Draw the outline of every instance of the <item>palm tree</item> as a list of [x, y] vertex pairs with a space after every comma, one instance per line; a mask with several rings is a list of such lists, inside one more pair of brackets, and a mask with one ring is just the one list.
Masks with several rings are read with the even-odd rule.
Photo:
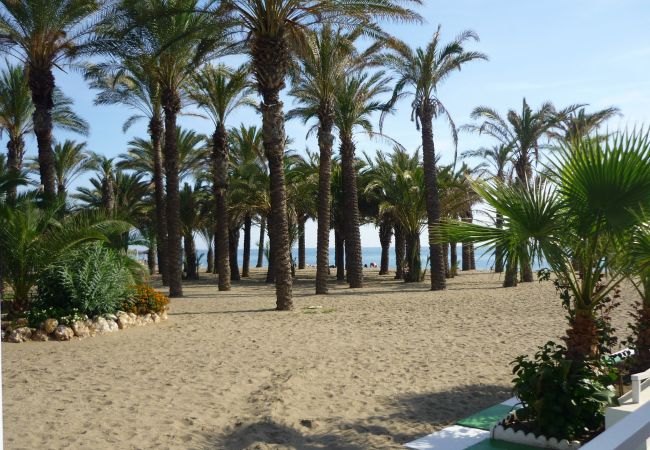
[[[516, 182], [522, 185], [529, 185], [532, 181], [532, 171], [533, 155], [537, 160], [541, 146], [539, 142], [542, 137], [582, 105], [572, 105], [558, 112], [551, 102], [544, 102], [538, 110], [532, 110], [524, 98], [522, 102], [522, 109], [520, 114], [513, 110], [509, 110], [505, 120], [494, 109], [483, 106], [476, 107], [471, 114], [471, 118], [475, 120], [483, 119], [481, 125], [465, 125], [465, 129], [494, 137], [502, 144], [512, 149]], [[533, 282], [532, 268], [526, 263], [522, 268], [522, 282]], [[516, 268], [511, 269], [515, 272], [506, 273], [506, 280], [508, 285], [516, 285]]]
[[56, 174], [57, 194], [62, 202], [66, 202], [68, 188], [71, 182], [93, 166], [91, 156], [87, 151], [85, 142], [80, 143], [70, 140], [66, 140], [63, 144], [57, 143], [54, 147], [55, 171]]
[[167, 196], [168, 272], [170, 297], [182, 297], [181, 238], [178, 145], [176, 138], [177, 117], [182, 108], [183, 90], [191, 78], [195, 68], [216, 48], [220, 48], [224, 41], [221, 28], [205, 14], [199, 11], [198, 0], [122, 0], [110, 20], [102, 24], [105, 41], [111, 43], [104, 46], [123, 60], [134, 60], [142, 58], [147, 61], [156, 60], [152, 70], [159, 87], [161, 106], [164, 113], [164, 158]]
[[346, 212], [345, 229], [345, 242], [346, 264], [348, 275], [348, 281], [351, 288], [358, 288], [363, 286], [361, 243], [359, 226], [360, 222], [357, 187], [357, 172], [355, 166], [355, 152], [356, 146], [353, 138], [356, 128], [360, 128], [371, 136], [375, 134], [368, 118], [372, 113], [383, 110], [383, 105], [376, 97], [389, 91], [386, 79], [383, 72], [377, 72], [371, 75], [366, 73], [350, 75], [343, 80], [337, 90], [335, 108], [335, 123], [339, 132], [343, 188], [344, 206]]
[[332, 26], [326, 25], [318, 31], [308, 35], [305, 46], [300, 48], [299, 60], [292, 74], [292, 88], [290, 93], [300, 105], [288, 112], [287, 119], [300, 118], [305, 124], [315, 118], [318, 123], [309, 132], [317, 131], [320, 156], [319, 172], [316, 289], [316, 294], [326, 294], [329, 269], [330, 208], [331, 204], [330, 193], [331, 163], [334, 140], [333, 130], [335, 117], [336, 92], [340, 79], [356, 67], [365, 58], [358, 54], [354, 46], [354, 41], [361, 33], [361, 28], [347, 34], [340, 30], [334, 30]]
[[[427, 191], [427, 217], [430, 228], [440, 221], [440, 203], [436, 170], [436, 158], [433, 133], [433, 119], [444, 116], [449, 123], [456, 146], [457, 136], [455, 124], [438, 95], [439, 84], [468, 62], [476, 60], [487, 60], [487, 56], [482, 53], [466, 50], [463, 45], [469, 40], [478, 41], [478, 36], [472, 31], [465, 31], [448, 44], [442, 44], [440, 37], [440, 25], [426, 48], [412, 49], [402, 42], [394, 41], [392, 45], [393, 52], [380, 57], [380, 61], [389, 67], [399, 75], [388, 107], [392, 107], [398, 99], [408, 96], [412, 97], [412, 116], [419, 130], [421, 126], [423, 157], [423, 162]], [[430, 247], [431, 275], [431, 290], [442, 290], [446, 288], [444, 257], [441, 245], [433, 243]]]
[[639, 219], [641, 223], [634, 231], [631, 236], [625, 261], [631, 268], [629, 279], [641, 297], [641, 301], [636, 304], [634, 316], [636, 320], [634, 324], [629, 325], [633, 331], [632, 342], [636, 351], [632, 361], [632, 370], [641, 372], [650, 367], [650, 222], [647, 217]]
[[262, 100], [261, 106], [264, 136], [263, 141], [270, 172], [272, 215], [269, 225], [269, 234], [274, 251], [277, 306], [278, 310], [292, 310], [292, 289], [290, 243], [286, 207], [286, 188], [283, 157], [286, 140], [284, 125], [283, 103], [280, 99], [280, 92], [284, 88], [293, 50], [305, 41], [305, 31], [319, 22], [330, 21], [353, 27], [364, 25], [367, 31], [378, 31], [371, 21], [374, 17], [403, 20], [416, 20], [420, 18], [400, 2], [389, 0], [379, 4], [367, 1], [349, 3], [339, 0], [314, 2], [299, 0], [225, 0], [220, 2], [214, 12], [219, 19], [235, 25], [236, 30], [240, 31], [251, 55], [253, 71]]
[[229, 224], [227, 197], [228, 185], [228, 149], [226, 121], [232, 112], [243, 106], [256, 106], [252, 97], [253, 89], [249, 80], [249, 72], [247, 67], [243, 66], [233, 70], [223, 65], [218, 66], [206, 65], [193, 78], [191, 97], [208, 116], [215, 126], [212, 138], [212, 154], [213, 188], [215, 199], [215, 218], [216, 224], [215, 237], [217, 244], [216, 265], [219, 276], [218, 287], [220, 291], [230, 290], [230, 264], [228, 252]]
[[[27, 80], [23, 68], [6, 62], [6, 67], [0, 74], [0, 134], [5, 131], [8, 135], [7, 152], [9, 170], [17, 173], [22, 169], [25, 147], [24, 137], [33, 132], [33, 117], [34, 109]], [[71, 110], [72, 100], [64, 96], [56, 87], [53, 94], [54, 105], [51, 111], [51, 117], [53, 126], [84, 135], [88, 133], [88, 124]], [[10, 199], [15, 199], [16, 191], [12, 188], [8, 194]]]
[[[510, 183], [512, 178], [512, 166], [513, 162], [512, 155], [512, 150], [510, 146], [501, 144], [490, 147], [483, 147], [476, 150], [471, 150], [463, 152], [461, 156], [464, 158], [479, 158], [483, 160], [476, 168], [480, 176], [495, 180], [502, 183]], [[495, 250], [495, 273], [502, 273], [504, 268], [503, 251], [499, 246]], [[503, 228], [503, 216], [497, 211], [495, 222], [497, 228]]]
[[158, 256], [163, 285], [168, 286], [167, 235], [167, 226], [162, 149], [162, 139], [163, 129], [160, 87], [153, 69], [155, 65], [155, 57], [152, 61], [141, 55], [136, 59], [126, 59], [115, 67], [105, 64], [92, 65], [86, 68], [85, 78], [90, 81], [90, 87], [99, 90], [94, 104], [103, 105], [123, 104], [136, 112], [125, 121], [122, 132], [126, 132], [136, 121], [143, 119], [148, 120], [148, 129], [151, 145], [152, 164], [148, 175], [153, 179], [155, 194], [155, 211], [156, 241], [158, 245]]
[[[230, 215], [244, 219], [244, 247], [242, 277], [249, 276], [250, 254], [250, 228], [253, 216], [259, 216], [262, 224], [270, 211], [270, 198], [268, 178], [268, 168], [264, 159], [261, 130], [254, 126], [247, 127], [242, 124], [228, 133], [230, 151], [230, 162], [231, 166], [230, 175]], [[264, 248], [263, 239], [260, 239], [259, 248]], [[262, 238], [264, 231], [262, 226]]]
[[52, 138], [55, 79], [53, 69], [71, 62], [81, 54], [80, 50], [92, 40], [95, 27], [94, 17], [101, 9], [101, 3], [96, 0], [0, 0], [4, 10], [0, 17], [0, 46], [26, 66], [27, 78], [34, 108], [33, 115], [33, 128], [37, 138], [40, 174], [45, 196], [51, 201], [56, 193], [54, 162], [52, 151]]
[[85, 242], [94, 240], [107, 241], [107, 233], [128, 230], [129, 225], [118, 221], [107, 221], [95, 212], [82, 212], [66, 216], [59, 220], [61, 204], [40, 208], [36, 205], [33, 197], [23, 198], [13, 207], [0, 209], [0, 251], [3, 261], [2, 281], [6, 282], [12, 289], [13, 297], [10, 308], [12, 312], [20, 313], [29, 309], [30, 293], [45, 269], [60, 258], [64, 252]]
[[183, 188], [180, 193], [181, 217], [183, 232], [184, 249], [185, 255], [186, 278], [192, 280], [198, 279], [198, 275], [197, 252], [194, 238], [194, 234], [200, 226], [200, 216], [198, 213], [196, 188], [193, 190], [189, 184], [185, 183]]
[[421, 282], [420, 234], [426, 222], [426, 192], [423, 167], [419, 163], [419, 152], [410, 155], [399, 147], [395, 147], [393, 153], [389, 156], [379, 151], [375, 162], [370, 169], [374, 172], [366, 188], [367, 191], [373, 191], [380, 199], [379, 212], [390, 216], [403, 234], [406, 244], [406, 269], [404, 275], [404, 282]]
[[581, 108], [568, 114], [565, 118], [556, 124], [555, 129], [551, 130], [547, 133], [550, 138], [565, 142], [575, 141], [591, 135], [599, 129], [603, 123], [615, 116], [620, 115], [620, 110], [615, 107], [609, 107], [592, 113], [587, 113], [585, 108]]
[[[440, 232], [434, 233], [437, 241], [481, 242], [490, 247], [500, 244], [508, 255], [507, 259], [510, 264], [516, 264], [518, 259], [544, 258], [556, 276], [564, 303], [568, 310], [569, 324], [566, 339], [569, 360], [579, 360], [599, 356], [599, 327], [594, 316], [607, 297], [630, 274], [629, 263], [618, 256], [628, 252], [629, 247], [627, 237], [641, 225], [638, 211], [647, 211], [650, 207], [650, 137], [645, 131], [619, 134], [605, 141], [588, 139], [572, 142], [563, 147], [555, 160], [550, 163], [549, 182], [539, 181], [532, 186], [517, 184], [508, 186], [498, 182], [474, 181], [473, 187], [486, 203], [503, 214], [505, 225], [501, 228], [453, 221], [443, 224]], [[574, 270], [575, 261], [581, 270]]]

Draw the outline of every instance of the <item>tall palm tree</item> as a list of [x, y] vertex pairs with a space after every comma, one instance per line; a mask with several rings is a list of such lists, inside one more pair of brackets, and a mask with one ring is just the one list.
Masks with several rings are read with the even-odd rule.
[[[513, 162], [512, 155], [512, 150], [510, 146], [500, 144], [490, 147], [483, 147], [476, 150], [471, 150], [463, 152], [461, 156], [464, 158], [480, 158], [482, 161], [476, 168], [481, 176], [503, 183], [510, 183], [512, 176], [512, 166]], [[495, 273], [502, 273], [504, 268], [503, 253], [503, 249], [499, 247], [495, 247]], [[496, 212], [495, 224], [497, 228], [503, 228], [503, 217], [500, 212]]]
[[[55, 171], [57, 191], [57, 195], [60, 201], [65, 205], [67, 198], [67, 193], [70, 183], [79, 176], [85, 172], [95, 167], [92, 154], [88, 151], [85, 142], [78, 143], [72, 140], [66, 140], [63, 144], [56, 143], [53, 150], [55, 165]], [[34, 171], [38, 171], [38, 159], [34, 158], [30, 164], [30, 169]]]
[[256, 106], [252, 96], [254, 91], [249, 80], [249, 67], [243, 66], [233, 70], [223, 65], [216, 66], [206, 65], [193, 78], [191, 97], [208, 116], [212, 122], [214, 127], [212, 138], [212, 150], [213, 190], [215, 198], [215, 218], [216, 224], [215, 237], [217, 245], [216, 265], [219, 276], [218, 287], [220, 291], [230, 290], [231, 273], [229, 268], [230, 264], [228, 250], [229, 228], [228, 205], [228, 139], [226, 122], [231, 113], [242, 106]]
[[[538, 159], [539, 151], [542, 146], [539, 142], [544, 135], [559, 124], [570, 114], [583, 105], [572, 105], [559, 111], [549, 102], [545, 102], [535, 111], [527, 104], [525, 97], [522, 102], [521, 114], [514, 110], [509, 110], [505, 119], [501, 117], [497, 111], [489, 107], [479, 106], [472, 111], [471, 118], [475, 120], [482, 120], [481, 125], [465, 125], [465, 129], [494, 137], [502, 144], [512, 148], [513, 154], [516, 182], [522, 185], [528, 185], [532, 182], [534, 158]], [[533, 275], [531, 266], [526, 262], [522, 267], [522, 282], [533, 282]], [[516, 284], [516, 268], [512, 268], [515, 272], [506, 273], [506, 280], [508, 285]]]
[[178, 145], [176, 138], [177, 117], [182, 107], [183, 92], [195, 69], [215, 48], [219, 48], [224, 41], [222, 30], [208, 15], [199, 11], [199, 1], [192, 0], [121, 0], [110, 21], [101, 24], [108, 51], [118, 55], [122, 59], [133, 60], [141, 57], [148, 61], [156, 58], [152, 69], [155, 79], [159, 85], [161, 106], [164, 114], [164, 156], [166, 187], [169, 292], [171, 297], [182, 297], [181, 238]]
[[19, 60], [26, 67], [28, 83], [34, 107], [33, 116], [33, 128], [37, 138], [39, 167], [45, 197], [52, 201], [56, 193], [54, 162], [52, 151], [52, 110], [54, 106], [54, 95], [55, 81], [53, 69], [71, 62], [81, 54], [80, 50], [92, 40], [95, 28], [94, 17], [101, 11], [101, 2], [94, 0], [1, 0], [3, 11], [0, 15], [0, 47]]
[[[25, 149], [25, 136], [33, 132], [33, 117], [34, 109], [27, 81], [23, 67], [6, 62], [6, 67], [0, 74], [0, 135], [4, 132], [8, 134], [7, 151], [7, 161], [9, 170], [18, 173], [22, 168]], [[71, 110], [72, 100], [64, 96], [60, 90], [55, 87], [53, 95], [54, 105], [51, 112], [52, 123], [56, 127], [84, 135], [88, 134], [88, 123], [77, 115]], [[16, 192], [13, 187], [8, 194], [10, 199], [15, 199]]]
[[122, 60], [120, 64], [113, 66], [109, 64], [100, 64], [88, 66], [85, 73], [86, 79], [90, 81], [90, 87], [99, 90], [95, 100], [95, 104], [102, 105], [122, 104], [136, 112], [125, 121], [122, 132], [126, 132], [136, 121], [143, 119], [148, 120], [148, 130], [151, 144], [152, 166], [148, 174], [152, 177], [155, 193], [155, 212], [156, 242], [158, 246], [158, 256], [163, 285], [168, 286], [167, 235], [167, 226], [162, 149], [162, 140], [163, 130], [160, 86], [153, 69], [155, 65], [155, 58], [147, 58], [140, 54], [138, 58]]
[[579, 140], [590, 135], [595, 132], [608, 120], [620, 114], [620, 110], [615, 107], [610, 107], [590, 113], [586, 112], [585, 108], [581, 108], [568, 114], [565, 118], [556, 124], [555, 129], [549, 130], [548, 135], [551, 139], [555, 139], [559, 141], [568, 142], [575, 140]]
[[[531, 187], [516, 183], [510, 186], [497, 182], [476, 181], [472, 185], [482, 199], [504, 215], [503, 228], [454, 221], [446, 223], [435, 237], [438, 241], [480, 242], [490, 247], [501, 244], [510, 257], [506, 260], [516, 263], [518, 258], [534, 259], [543, 258], [557, 277], [564, 303], [568, 310], [569, 326], [566, 338], [568, 359], [581, 360], [599, 356], [599, 328], [596, 318], [596, 313], [607, 297], [630, 273], [629, 261], [619, 256], [629, 252], [629, 236], [640, 226], [643, 219], [637, 212], [650, 210], [650, 136], [645, 132], [621, 133], [604, 141], [589, 139], [572, 142], [561, 149], [558, 155], [550, 164], [549, 181], [540, 180]], [[574, 270], [575, 261], [582, 270]]]
[[[466, 50], [464, 46], [468, 40], [478, 41], [478, 35], [472, 31], [465, 31], [449, 43], [443, 44], [440, 37], [440, 25], [431, 40], [425, 48], [412, 49], [402, 42], [393, 41], [391, 53], [381, 56], [379, 60], [397, 73], [398, 77], [389, 106], [393, 105], [401, 98], [408, 96], [412, 97], [412, 117], [415, 121], [417, 129], [421, 128], [423, 156], [427, 194], [427, 217], [430, 228], [440, 221], [440, 203], [436, 170], [436, 159], [433, 130], [433, 119], [443, 116], [449, 123], [455, 143], [457, 145], [457, 134], [455, 125], [446, 108], [438, 96], [439, 85], [455, 71], [460, 70], [463, 65], [474, 60], [487, 60], [487, 56], [482, 53]], [[431, 275], [431, 290], [442, 290], [446, 288], [444, 257], [441, 244], [432, 243], [430, 247]]]
[[300, 48], [298, 63], [292, 72], [292, 88], [290, 92], [300, 106], [288, 111], [287, 118], [300, 118], [305, 124], [314, 118], [318, 122], [307, 133], [317, 132], [320, 157], [319, 174], [317, 242], [316, 294], [326, 294], [329, 269], [330, 208], [331, 204], [330, 193], [331, 163], [334, 140], [333, 127], [334, 129], [336, 92], [340, 79], [356, 67], [365, 58], [357, 53], [353, 42], [361, 35], [361, 28], [345, 34], [341, 29], [335, 30], [331, 25], [325, 25], [317, 32], [311, 33], [307, 36], [306, 45]]
[[339, 133], [344, 201], [346, 214], [345, 227], [345, 243], [346, 263], [348, 274], [348, 281], [351, 288], [363, 287], [362, 258], [360, 232], [360, 218], [357, 185], [357, 172], [355, 166], [355, 152], [356, 148], [354, 137], [357, 128], [361, 128], [365, 132], [371, 135], [375, 134], [369, 118], [372, 113], [383, 110], [383, 105], [377, 97], [389, 91], [384, 73], [380, 71], [371, 75], [367, 73], [349, 75], [341, 83], [336, 91], [335, 114], [335, 123]]
[[284, 125], [283, 103], [280, 99], [280, 92], [284, 88], [293, 50], [305, 42], [305, 31], [319, 22], [330, 21], [353, 27], [364, 25], [368, 31], [377, 30], [370, 21], [374, 18], [408, 20], [416, 20], [420, 18], [400, 2], [389, 0], [377, 3], [371, 1], [351, 2], [339, 0], [326, 1], [282, 0], [222, 0], [214, 11], [216, 16], [234, 24], [246, 43], [252, 60], [253, 71], [262, 100], [261, 108], [262, 114], [265, 151], [269, 164], [271, 188], [272, 216], [269, 225], [269, 233], [274, 250], [277, 310], [292, 310], [292, 289], [290, 244], [286, 205], [286, 188], [283, 157], [286, 140]]
[[186, 278], [192, 280], [198, 279], [198, 270], [196, 244], [195, 245], [194, 234], [200, 226], [200, 221], [201, 217], [198, 213], [197, 204], [197, 190], [192, 188], [189, 183], [185, 183], [180, 194], [181, 204], [181, 217], [183, 229], [183, 237], [185, 258]]

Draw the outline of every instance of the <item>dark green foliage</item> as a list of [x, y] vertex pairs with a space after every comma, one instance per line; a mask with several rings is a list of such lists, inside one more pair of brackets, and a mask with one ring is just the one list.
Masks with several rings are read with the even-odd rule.
[[607, 388], [616, 381], [616, 369], [604, 360], [574, 361], [567, 358], [565, 347], [549, 342], [530, 359], [526, 356], [519, 356], [513, 361], [514, 393], [523, 402], [523, 408], [517, 411], [516, 416], [522, 424], [531, 426], [534, 433], [556, 438], [577, 439], [590, 434], [604, 425], [604, 408], [612, 403], [616, 394]]
[[80, 312], [90, 316], [116, 312], [122, 303], [130, 295], [130, 288], [135, 282], [126, 257], [98, 243], [94, 243], [73, 250], [48, 268], [38, 282], [38, 306], [43, 308], [52, 307], [68, 311], [77, 308]]

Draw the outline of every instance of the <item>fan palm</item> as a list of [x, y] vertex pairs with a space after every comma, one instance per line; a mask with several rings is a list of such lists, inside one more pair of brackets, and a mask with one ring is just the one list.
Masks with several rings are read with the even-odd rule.
[[636, 320], [631, 326], [633, 333], [632, 340], [636, 351], [633, 360], [633, 370], [641, 372], [650, 367], [650, 222], [648, 217], [640, 217], [641, 223], [632, 234], [626, 257], [627, 264], [631, 269], [629, 278], [639, 294], [641, 298], [634, 315]]
[[[280, 93], [284, 86], [293, 51], [305, 43], [305, 32], [317, 23], [330, 21], [353, 27], [364, 25], [367, 32], [378, 31], [371, 21], [376, 18], [412, 21], [420, 18], [400, 2], [390, 0], [378, 2], [366, 0], [355, 2], [336, 0], [305, 1], [301, 0], [223, 0], [214, 11], [216, 16], [234, 24], [236, 30], [240, 31], [251, 55], [253, 71], [262, 100], [261, 110], [262, 114], [265, 153], [269, 162], [272, 208], [272, 224], [269, 228], [272, 243], [277, 249], [273, 256], [277, 258], [276, 271], [276, 301], [278, 310], [290, 310], [293, 306], [289, 231], [286, 210], [286, 189], [283, 156], [286, 139], [284, 125], [283, 104], [280, 99]], [[407, 3], [419, 3], [415, 0]]]
[[[512, 150], [510, 146], [501, 144], [490, 147], [483, 147], [476, 150], [471, 150], [463, 152], [461, 156], [464, 158], [480, 158], [482, 161], [476, 168], [482, 177], [487, 177], [502, 183], [510, 183], [512, 176], [512, 166], [513, 162], [512, 155]], [[498, 247], [495, 250], [495, 273], [502, 273], [504, 268], [503, 253], [502, 248]], [[503, 224], [503, 216], [498, 212], [496, 212], [495, 224], [497, 228], [502, 228]]]
[[193, 78], [191, 98], [205, 111], [215, 127], [212, 137], [212, 152], [213, 190], [215, 198], [215, 218], [216, 224], [215, 237], [217, 242], [216, 265], [219, 276], [218, 288], [223, 291], [230, 290], [230, 264], [228, 252], [228, 235], [229, 223], [227, 198], [228, 182], [228, 153], [226, 121], [232, 112], [243, 106], [256, 106], [252, 97], [253, 89], [249, 80], [249, 73], [248, 68], [243, 66], [233, 70], [223, 65], [218, 66], [206, 65]]
[[504, 215], [504, 227], [500, 229], [494, 227], [460, 222], [446, 222], [435, 238], [440, 241], [482, 242], [489, 246], [501, 245], [506, 253], [509, 266], [516, 264], [518, 259], [544, 258], [558, 278], [563, 300], [569, 312], [569, 327], [566, 338], [568, 353], [572, 359], [583, 359], [598, 354], [598, 329], [594, 313], [629, 272], [616, 256], [624, 251], [627, 246], [626, 236], [635, 230], [640, 220], [636, 212], [650, 208], [650, 136], [642, 131], [618, 135], [605, 141], [588, 139], [565, 145], [551, 165], [550, 176], [552, 183], [537, 182], [532, 186], [517, 183], [510, 187], [498, 182], [474, 181], [473, 187], [486, 203]]
[[[448, 78], [454, 71], [460, 70], [463, 65], [474, 60], [487, 59], [486, 55], [473, 51], [467, 51], [464, 46], [468, 40], [478, 41], [478, 36], [472, 31], [465, 31], [448, 44], [441, 43], [439, 26], [432, 39], [425, 48], [412, 49], [402, 42], [392, 40], [392, 53], [380, 56], [380, 61], [399, 75], [388, 107], [392, 106], [400, 99], [407, 96], [412, 97], [412, 115], [419, 130], [421, 124], [423, 156], [423, 164], [426, 176], [427, 196], [427, 215], [430, 228], [440, 221], [440, 203], [436, 170], [436, 159], [433, 132], [433, 119], [442, 116], [449, 122], [455, 144], [457, 144], [457, 136], [455, 124], [444, 105], [438, 97], [438, 88], [441, 82]], [[431, 273], [431, 290], [443, 290], [446, 286], [443, 251], [441, 245], [433, 243], [430, 247]]]
[[[495, 138], [502, 144], [512, 148], [516, 181], [521, 184], [529, 184], [532, 180], [533, 155], [537, 160], [539, 158], [540, 140], [546, 133], [555, 127], [570, 114], [583, 105], [572, 105], [559, 111], [549, 102], [545, 102], [535, 111], [527, 104], [525, 97], [522, 102], [521, 114], [513, 110], [509, 110], [505, 119], [500, 116], [498, 112], [491, 108], [483, 106], [476, 107], [471, 114], [472, 119], [484, 121], [479, 125], [465, 125], [465, 129], [487, 134]], [[522, 281], [533, 282], [532, 268], [528, 265], [522, 265]], [[510, 272], [507, 278], [508, 284], [515, 284], [516, 280]]]
[[162, 113], [159, 84], [154, 72], [155, 58], [148, 58], [140, 54], [138, 58], [130, 59], [123, 59], [116, 67], [106, 64], [101, 64], [88, 66], [85, 73], [86, 79], [90, 81], [90, 87], [99, 90], [95, 100], [95, 104], [102, 105], [120, 104], [128, 107], [135, 112], [124, 122], [123, 129], [124, 133], [137, 121], [143, 119], [148, 120], [148, 129], [151, 145], [150, 151], [152, 163], [147, 172], [154, 182], [155, 198], [155, 219], [156, 240], [158, 247], [158, 256], [163, 285], [168, 286], [167, 273], [167, 224], [165, 199], [162, 148], [161, 144], [163, 131]]
[[27, 79], [34, 107], [33, 116], [33, 127], [38, 143], [38, 155], [41, 180], [46, 198], [53, 199], [56, 192], [54, 161], [52, 150], [52, 135], [55, 80], [53, 72], [53, 68], [69, 63], [81, 54], [80, 50], [94, 38], [95, 22], [93, 18], [101, 11], [101, 2], [94, 0], [1, 0], [3, 11], [0, 15], [0, 46], [26, 66]]
[[[7, 62], [6, 67], [0, 74], [0, 133], [6, 132], [8, 136], [7, 148], [8, 164], [10, 170], [19, 172], [22, 168], [25, 146], [24, 137], [34, 131], [33, 118], [34, 108], [30, 94], [29, 87], [23, 68], [17, 65], [13, 65]], [[64, 96], [56, 87], [53, 94], [54, 105], [51, 112], [53, 126], [84, 135], [88, 133], [88, 123], [74, 113], [71, 108], [72, 100]], [[8, 194], [11, 200], [15, 198], [16, 193], [13, 188]]]

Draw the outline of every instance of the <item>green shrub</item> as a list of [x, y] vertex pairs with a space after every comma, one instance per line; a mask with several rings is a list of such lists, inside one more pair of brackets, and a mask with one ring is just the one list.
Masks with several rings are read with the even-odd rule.
[[93, 243], [71, 251], [58, 261], [49, 267], [39, 279], [37, 284], [38, 290], [37, 308], [55, 308], [68, 312], [77, 309], [80, 313], [92, 316], [100, 314], [114, 313], [130, 295], [130, 288], [134, 283], [134, 279], [129, 269], [129, 263], [124, 256], [98, 243]]
[[516, 416], [525, 428], [531, 428], [534, 433], [556, 438], [577, 439], [586, 436], [602, 427], [604, 423], [604, 408], [613, 403], [615, 394], [606, 387], [612, 385], [616, 379], [616, 369], [605, 360], [577, 361], [567, 359], [565, 347], [549, 342], [530, 359], [526, 356], [519, 356], [513, 361], [514, 393], [522, 402], [523, 408], [517, 411]]

